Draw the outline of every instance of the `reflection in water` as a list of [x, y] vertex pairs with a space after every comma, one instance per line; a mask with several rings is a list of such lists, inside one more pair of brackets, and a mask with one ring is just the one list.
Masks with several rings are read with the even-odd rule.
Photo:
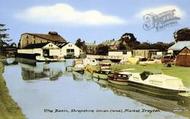
[[107, 84], [105, 80], [101, 80], [94, 79], [97, 83], [98, 84], [104, 88], [110, 89], [114, 92], [113, 93], [119, 96], [129, 97], [130, 98], [134, 100], [136, 100], [142, 103], [150, 106], [155, 107], [161, 110], [166, 111], [172, 112], [175, 113], [188, 117], [190, 117], [190, 110], [189, 99], [188, 102], [185, 102], [186, 104], [180, 102], [183, 102], [183, 100], [179, 99], [170, 100], [170, 99], [161, 98], [155, 95], [147, 94], [146, 95], [143, 91], [131, 86], [122, 86], [110, 83], [107, 80]]
[[34, 65], [30, 64], [19, 63], [19, 64], [21, 67], [21, 71], [23, 80], [36, 80], [44, 78], [48, 78], [50, 80], [56, 80], [61, 76], [63, 75], [63, 71], [60, 69], [52, 68], [50, 64], [47, 63], [33, 64]]
[[74, 80], [78, 81], [83, 80], [83, 75], [81, 73], [73, 71], [72, 73], [73, 77], [73, 81]]
[[92, 80], [92, 74], [88, 72], [84, 72], [84, 74], [77, 72], [73, 71], [72, 73], [73, 77], [73, 81], [74, 80], [78, 81], [76, 80], [80, 81], [78, 80], [82, 81], [84, 79], [88, 81], [89, 79], [89, 81]]

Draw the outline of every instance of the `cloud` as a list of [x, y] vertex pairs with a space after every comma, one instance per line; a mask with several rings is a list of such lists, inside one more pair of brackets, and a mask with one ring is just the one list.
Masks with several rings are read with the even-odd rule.
[[62, 24], [87, 25], [117, 25], [124, 24], [127, 22], [121, 18], [116, 16], [112, 16], [104, 14], [99, 11], [96, 10], [80, 11], [67, 4], [61, 3], [60, 4], [56, 4], [51, 6], [36, 6], [29, 8], [26, 9], [17, 14], [16, 13], [16, 18], [18, 18], [18, 19], [30, 22], [39, 23], [47, 23], [47, 24], [51, 23]]
[[146, 15], [147, 14], [154, 13], [152, 14], [157, 14], [168, 11], [169, 10], [175, 10], [174, 14], [176, 17], [180, 17], [180, 18], [184, 17], [185, 13], [185, 12], [180, 9], [179, 7], [172, 5], [165, 5], [167, 6], [162, 6], [154, 8], [149, 8], [144, 10], [140, 12], [136, 15], [137, 17], [142, 18], [142, 16]]

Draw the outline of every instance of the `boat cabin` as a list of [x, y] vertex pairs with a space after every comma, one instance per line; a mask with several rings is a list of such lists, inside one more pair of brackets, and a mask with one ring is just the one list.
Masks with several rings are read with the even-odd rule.
[[115, 79], [121, 79], [128, 80], [131, 75], [132, 77], [132, 74], [128, 72], [117, 72], [113, 74], [112, 78]]

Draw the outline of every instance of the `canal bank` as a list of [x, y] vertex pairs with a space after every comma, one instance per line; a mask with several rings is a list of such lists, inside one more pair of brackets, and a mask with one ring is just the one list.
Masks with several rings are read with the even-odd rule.
[[8, 89], [6, 86], [6, 83], [3, 77], [4, 67], [2, 63], [0, 61], [0, 119], [25, 119], [25, 117], [22, 113], [21, 110], [11, 97], [10, 97]]

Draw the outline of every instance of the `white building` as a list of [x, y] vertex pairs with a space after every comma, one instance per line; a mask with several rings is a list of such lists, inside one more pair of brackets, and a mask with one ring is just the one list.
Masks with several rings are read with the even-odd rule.
[[39, 43], [37, 44], [32, 44], [28, 45], [24, 48], [22, 49], [18, 49], [17, 52], [18, 56], [20, 57], [32, 59], [44, 61], [56, 61], [63, 60], [65, 56], [66, 57], [71, 57], [71, 58], [75, 57], [79, 57], [82, 52], [82, 50], [75, 45], [71, 43], [61, 43], [54, 45], [56, 44], [50, 43]]
[[54, 44], [52, 43], [40, 43], [38, 44], [32, 44], [28, 45], [24, 48], [22, 49], [18, 49], [17, 52], [18, 56], [21, 57], [26, 58], [33, 59], [41, 61], [52, 61], [60, 59], [58, 60], [60, 60], [64, 57], [60, 56], [60, 48]]
[[70, 43], [65, 43], [67, 44], [55, 44], [60, 47], [60, 56], [67, 57], [78, 57], [82, 54], [82, 50], [74, 44]]

